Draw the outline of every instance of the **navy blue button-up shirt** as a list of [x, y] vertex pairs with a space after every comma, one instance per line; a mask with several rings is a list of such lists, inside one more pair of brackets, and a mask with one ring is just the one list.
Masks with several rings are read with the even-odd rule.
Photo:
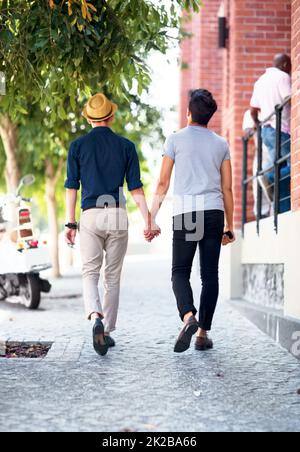
[[65, 188], [79, 190], [81, 183], [82, 193], [82, 209], [88, 209], [101, 206], [106, 203], [111, 204], [117, 203], [122, 204], [126, 203], [123, 193], [125, 178], [130, 192], [143, 186], [141, 180], [139, 160], [135, 146], [132, 142], [114, 133], [110, 128], [104, 127], [96, 127], [89, 133], [73, 142], [71, 145], [68, 157], [67, 172], [67, 179], [65, 183]]

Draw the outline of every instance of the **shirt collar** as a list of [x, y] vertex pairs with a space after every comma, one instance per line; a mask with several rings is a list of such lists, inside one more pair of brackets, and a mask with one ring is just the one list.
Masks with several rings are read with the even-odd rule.
[[279, 69], [275, 67], [269, 67], [271, 68], [267, 68], [266, 72], [272, 72], [277, 71], [284, 72]]
[[96, 131], [98, 132], [99, 131], [112, 131], [110, 127], [95, 127], [94, 129], [93, 127], [91, 131], [93, 132]]
[[200, 126], [194, 125], [188, 125], [188, 128], [192, 129], [197, 130], [207, 131], [210, 132], [210, 129], [207, 127]]

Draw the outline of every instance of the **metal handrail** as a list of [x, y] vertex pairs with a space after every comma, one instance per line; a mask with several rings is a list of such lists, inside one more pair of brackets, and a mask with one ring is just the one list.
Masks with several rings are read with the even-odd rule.
[[[269, 185], [274, 188], [274, 228], [277, 234], [278, 232], [278, 218], [280, 207], [280, 202], [284, 201], [291, 198], [291, 196], [280, 198], [280, 182], [289, 178], [289, 176], [280, 177], [280, 170], [282, 165], [290, 159], [291, 153], [285, 156], [281, 156], [281, 150], [283, 145], [287, 144], [290, 140], [282, 142], [282, 112], [285, 107], [291, 100], [291, 96], [288, 96], [281, 105], [276, 106], [274, 112], [265, 119], [259, 122], [257, 126], [257, 130], [253, 129], [253, 132], [247, 134], [242, 137], [243, 147], [243, 171], [242, 194], [242, 201], [243, 205], [242, 212], [242, 230], [244, 235], [245, 224], [247, 223], [248, 197], [248, 185], [252, 182], [272, 171], [274, 172], [274, 183]], [[263, 167], [263, 153], [262, 130], [263, 126], [269, 122], [276, 114], [276, 156], [274, 165], [264, 170]], [[256, 175], [248, 177], [248, 146], [250, 139], [257, 133], [258, 140], [257, 154], [257, 170]], [[260, 222], [262, 218], [262, 189], [259, 183], [257, 185], [257, 233], [260, 234]]]

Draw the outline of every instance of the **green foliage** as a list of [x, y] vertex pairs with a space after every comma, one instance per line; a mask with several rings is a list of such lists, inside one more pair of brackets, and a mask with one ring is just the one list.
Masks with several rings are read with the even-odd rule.
[[81, 114], [83, 106], [89, 96], [98, 91], [104, 91], [121, 105], [116, 131], [124, 133], [137, 144], [142, 162], [141, 143], [144, 137], [150, 135], [155, 141], [161, 133], [159, 126], [159, 112], [141, 103], [139, 97], [150, 84], [150, 72], [146, 62], [148, 53], [153, 50], [166, 52], [169, 42], [168, 35], [170, 28], [178, 27], [180, 22], [180, 7], [197, 10], [201, 2], [197, 0], [172, 0], [169, 8], [162, 2], [153, 3], [149, 0], [0, 0], [0, 70], [6, 74], [7, 95], [0, 97], [0, 114], [8, 114], [19, 127], [19, 147], [18, 156], [22, 172], [35, 172], [41, 182], [44, 178], [44, 162], [49, 155], [55, 166], [61, 157], [65, 158], [70, 141], [83, 132], [84, 123]]
[[168, 45], [168, 29], [178, 25], [178, 6], [189, 8], [197, 8], [199, 4], [198, 0], [173, 1], [169, 12], [163, 2], [156, 4], [143, 0], [97, 0], [89, 2], [88, 18], [83, 15], [83, 0], [70, 2], [58, 0], [51, 2], [52, 8], [46, 1], [34, 0], [3, 0], [0, 10], [0, 70], [6, 73], [8, 95], [1, 99], [0, 112], [9, 112], [13, 120], [26, 115], [29, 106], [38, 103], [41, 110], [50, 109], [50, 121], [54, 124], [57, 119], [66, 120], [66, 112], [70, 106], [74, 108], [77, 100], [90, 95], [92, 91], [105, 89], [117, 98], [127, 98], [135, 79], [140, 93], [149, 86], [150, 78], [145, 60], [149, 51], [154, 50], [165, 52]]
[[[1, 173], [2, 173], [5, 167], [5, 155], [2, 142], [0, 139], [0, 169]], [[6, 183], [4, 178], [0, 177], [0, 195], [1, 193], [6, 191]]]
[[[49, 155], [56, 168], [61, 157], [66, 158], [70, 143], [78, 137], [89, 131], [91, 127], [79, 112], [76, 116], [72, 111], [67, 113], [67, 120], [57, 120], [54, 127], [48, 121], [48, 116], [42, 116], [35, 108], [31, 108], [28, 115], [29, 121], [25, 124], [19, 126], [19, 159], [23, 174], [33, 172], [37, 178], [35, 188], [39, 197], [39, 203], [41, 207], [42, 217], [45, 213], [43, 193], [38, 187], [44, 187], [44, 174], [45, 160]], [[116, 120], [113, 126], [115, 132], [127, 137], [136, 144], [140, 159], [143, 172], [147, 172], [148, 167], [142, 152], [142, 145], [144, 140], [153, 145], [161, 141], [162, 135], [162, 131], [160, 125], [160, 113], [154, 108], [141, 102], [137, 96], [130, 95], [130, 103], [123, 99], [118, 102], [120, 109], [116, 116]], [[64, 211], [64, 190], [57, 191], [59, 209], [58, 214], [59, 218], [63, 221]], [[64, 172], [59, 182], [59, 186], [63, 187]]]

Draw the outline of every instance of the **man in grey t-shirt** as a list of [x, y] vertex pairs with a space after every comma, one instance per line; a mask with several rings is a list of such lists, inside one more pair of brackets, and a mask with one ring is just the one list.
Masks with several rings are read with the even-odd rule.
[[191, 125], [190, 126], [175, 133], [168, 138], [165, 147], [165, 151], [164, 155], [167, 156], [175, 162], [174, 212], [174, 216], [198, 210], [199, 205], [203, 211], [214, 210], [220, 210], [224, 211], [224, 205], [223, 194], [221, 186], [221, 165], [226, 160], [230, 160], [230, 153], [228, 144], [224, 139], [207, 128]]
[[[170, 136], [166, 143], [161, 173], [151, 212], [153, 222], [168, 191], [173, 169], [175, 165], [174, 224], [173, 255], [172, 282], [180, 316], [185, 325], [176, 342], [174, 351], [180, 353], [185, 351], [190, 347], [192, 336], [197, 333], [196, 349], [200, 351], [213, 348], [213, 343], [207, 334], [211, 327], [219, 292], [218, 269], [221, 245], [227, 245], [235, 240], [233, 229], [233, 215], [234, 207], [232, 189], [232, 173], [229, 148], [225, 140], [208, 129], [208, 123], [217, 110], [217, 105], [211, 94], [205, 90], [196, 90], [191, 95], [188, 114], [188, 127]], [[200, 251], [201, 277], [203, 286], [200, 303], [199, 322], [195, 317], [196, 311], [190, 279], [193, 261], [198, 247]], [[151, 240], [156, 224], [145, 234], [147, 240]], [[226, 225], [224, 230], [224, 210], [226, 218]]]

